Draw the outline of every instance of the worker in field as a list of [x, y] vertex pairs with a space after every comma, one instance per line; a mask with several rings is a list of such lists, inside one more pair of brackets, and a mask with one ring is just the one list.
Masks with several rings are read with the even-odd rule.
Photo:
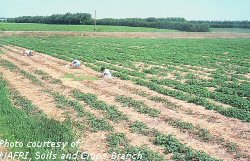
[[111, 74], [110, 70], [103, 67], [101, 69], [101, 77], [106, 78], [112, 78], [112, 74]]
[[33, 52], [31, 50], [27, 50], [23, 52], [23, 56], [33, 56]]
[[81, 64], [81, 62], [79, 60], [75, 59], [74, 59], [70, 65], [71, 68], [80, 68]]

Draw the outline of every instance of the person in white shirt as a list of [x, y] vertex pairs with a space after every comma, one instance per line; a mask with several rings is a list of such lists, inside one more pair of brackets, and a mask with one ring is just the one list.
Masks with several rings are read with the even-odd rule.
[[70, 65], [72, 68], [80, 68], [81, 64], [81, 62], [79, 60], [75, 59], [74, 59]]
[[105, 69], [103, 66], [101, 69], [101, 74], [102, 72], [101, 77], [106, 78], [112, 78], [112, 75], [109, 69]]
[[23, 55], [26, 56], [33, 56], [33, 52], [31, 50], [27, 50], [23, 52]]

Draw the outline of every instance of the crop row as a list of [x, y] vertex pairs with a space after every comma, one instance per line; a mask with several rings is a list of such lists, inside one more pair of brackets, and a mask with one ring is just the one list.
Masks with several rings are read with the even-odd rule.
[[21, 69], [14, 64], [9, 61], [4, 59], [0, 59], [0, 66], [4, 67], [14, 72], [17, 72], [21, 74], [25, 77], [32, 81], [34, 83], [41, 85], [42, 83], [41, 81], [34, 76], [27, 72]]
[[224, 108], [221, 106], [216, 105], [208, 101], [206, 98], [202, 97], [195, 96], [191, 96], [180, 91], [171, 90], [164, 88], [161, 86], [155, 83], [141, 80], [137, 80], [136, 83], [139, 85], [147, 86], [150, 89], [165, 95], [172, 96], [178, 99], [182, 100], [202, 106], [209, 110], [214, 110], [225, 116], [236, 118], [240, 119], [241, 120], [249, 122], [250, 120], [250, 116], [249, 112], [239, 109], [234, 107]]
[[117, 101], [121, 103], [126, 107], [133, 107], [136, 111], [140, 113], [150, 115], [148, 116], [156, 117], [160, 115], [160, 111], [153, 108], [151, 108], [146, 105], [141, 101], [134, 100], [132, 97], [121, 96], [117, 96], [116, 98], [116, 102]]
[[[204, 141], [210, 141], [214, 138], [213, 137], [207, 130], [200, 127], [197, 127], [190, 123], [188, 123], [178, 120], [171, 119], [167, 119], [166, 122], [170, 124], [171, 126], [179, 128], [181, 130], [186, 130], [190, 133], [194, 135], [196, 135]], [[87, 104], [95, 108], [96, 109], [100, 109], [104, 111], [108, 109], [103, 107], [111, 107], [104, 102], [100, 101], [98, 101], [96, 95], [90, 94], [85, 94], [77, 90], [73, 90], [73, 94], [76, 99], [85, 101]], [[124, 106], [132, 107], [136, 109], [146, 108], [147, 110], [145, 111], [148, 111], [148, 109], [153, 110], [147, 106], [141, 101], [134, 100], [133, 98], [124, 96], [117, 96], [116, 99], [119, 103], [120, 102], [124, 104]], [[133, 123], [128, 122], [131, 128], [132, 132], [136, 133], [139, 131], [143, 134], [147, 136], [154, 136], [159, 133], [157, 130], [153, 129], [145, 128], [146, 124], [145, 124], [141, 122], [137, 121]], [[200, 152], [202, 153], [198, 152], [192, 157], [201, 157], [197, 155], [201, 155], [203, 157], [210, 157], [205, 154], [206, 153]], [[119, 149], [122, 147], [114, 147], [114, 145], [111, 145], [112, 152], [115, 151], [120, 151], [123, 149]], [[127, 148], [133, 148], [131, 147], [126, 145], [127, 149], [125, 149], [126, 153], [128, 150]], [[116, 137], [121, 137], [119, 136], [123, 134], [117, 134], [118, 136]], [[114, 138], [112, 142], [116, 140], [118, 138]], [[151, 98], [154, 99], [158, 99], [159, 100], [161, 98]], [[155, 114], [151, 116], [156, 117], [155, 113], [152, 113]], [[185, 155], [189, 156], [191, 154], [185, 154]], [[144, 112], [138, 111], [139, 113], [143, 113]], [[189, 153], [193, 153], [193, 151], [192, 151], [188, 152]], [[145, 149], [146, 148], [141, 149], [144, 151]], [[117, 121], [112, 119], [111, 119], [113, 121]], [[123, 140], [125, 136], [124, 134], [123, 138]], [[186, 151], [182, 153], [186, 153], [187, 151]], [[156, 115], [159, 116], [159, 113]], [[162, 99], [159, 101], [163, 101]], [[109, 142], [111, 142], [111, 141], [110, 139]], [[183, 143], [182, 146], [184, 146]], [[102, 105], [101, 107], [99, 106]], [[170, 136], [173, 137], [175, 136]]]
[[168, 79], [160, 80], [156, 79], [152, 79], [151, 81], [158, 84], [162, 85], [166, 85], [182, 91], [187, 92], [191, 94], [195, 94], [198, 96], [202, 97], [211, 98], [218, 101], [234, 106], [247, 111], [250, 111], [250, 101], [244, 98], [240, 97], [236, 95], [231, 95], [225, 94], [218, 92], [212, 92], [207, 89], [208, 88], [201, 87], [197, 85], [191, 85], [183, 84], [177, 81]]
[[67, 107], [72, 108], [77, 112], [79, 117], [81, 117], [86, 118], [86, 119], [89, 124], [88, 124], [92, 130], [93, 132], [98, 131], [108, 131], [113, 130], [113, 128], [105, 119], [101, 118], [100, 119], [95, 116], [91, 113], [86, 111], [82, 105], [79, 102], [66, 97], [63, 95], [58, 94], [60, 93], [52, 93], [58, 106], [59, 107], [63, 107], [63, 108]]
[[[177, 128], [181, 131], [186, 133], [187, 132], [192, 135], [203, 141], [208, 142], [215, 142], [220, 144], [227, 149], [227, 150], [231, 152], [232, 151], [236, 152], [236, 154], [240, 154], [236, 144], [235, 143], [227, 142], [222, 138], [215, 137], [206, 129], [199, 126], [196, 126], [191, 123], [169, 117], [166, 116], [165, 122], [174, 127]], [[143, 134], [148, 136], [157, 133], [157, 130], [153, 129], [146, 128], [146, 124], [136, 121], [131, 126], [132, 132], [136, 132], [139, 131]], [[144, 104], [143, 101], [134, 100], [133, 98], [121, 96], [118, 96], [118, 99], [122, 98], [124, 100], [122, 100], [125, 106], [136, 108], [139, 103], [140, 107], [141, 105], [145, 106], [149, 108], [149, 107]], [[174, 105], [172, 103], [168, 103], [164, 98], [158, 97], [153, 97], [152, 99], [158, 102], [167, 103], [171, 106], [172, 105]]]
[[[144, 81], [140, 79], [134, 78], [129, 77], [127, 74], [123, 74], [123, 73], [118, 72], [114, 75], [118, 76], [123, 79], [127, 80], [131, 80], [137, 83], [137, 84], [149, 87], [151, 89], [163, 94], [175, 97], [178, 99], [184, 100], [190, 102], [200, 105], [204, 106], [206, 109], [215, 110], [219, 112], [221, 114], [230, 117], [232, 117], [247, 121], [249, 121], [250, 120], [250, 116], [249, 112], [233, 107], [229, 108], [226, 109], [221, 106], [218, 106], [210, 102], [204, 98], [204, 96], [208, 97], [210, 96], [216, 100], [233, 105], [238, 106], [246, 110], [249, 110], [248, 106], [250, 102], [246, 99], [238, 96], [230, 95], [226, 95], [218, 92], [214, 93], [213, 93], [209, 91], [205, 88], [199, 89], [202, 87], [193, 88], [197, 86], [195, 85], [187, 85], [187, 86], [176, 81], [170, 80], [172, 82], [170, 83], [175, 82], [173, 84], [181, 84], [181, 86], [177, 86], [181, 89], [188, 92], [198, 94], [198, 96], [191, 96], [186, 94], [181, 91], [175, 91], [166, 89], [162, 87], [158, 84], [151, 82]], [[157, 83], [158, 82], [160, 81], [156, 79]], [[145, 83], [140, 83], [140, 82], [144, 82]]]
[[123, 114], [123, 113], [118, 110], [116, 106], [112, 106], [107, 104], [103, 101], [98, 100], [96, 95], [95, 95], [88, 93], [87, 94], [83, 93], [78, 90], [73, 90], [72, 92], [75, 99], [86, 102], [89, 106], [95, 109], [101, 110], [105, 112], [106, 116], [105, 117], [110, 120], [116, 122], [118, 122], [124, 120], [128, 120], [127, 116]]
[[[72, 124], [69, 120], [65, 120], [65, 121], [61, 123], [53, 119], [47, 118], [43, 113], [39, 112], [35, 106], [28, 100], [20, 95], [15, 90], [14, 93], [8, 89], [7, 82], [3, 80], [2, 75], [0, 75], [0, 102], [1, 106], [0, 110], [0, 114], [1, 122], [0, 120], [1, 132], [1, 138], [4, 139], [15, 142], [16, 141], [21, 142], [25, 145], [29, 142], [35, 142], [39, 141], [43, 142], [47, 141], [56, 142], [72, 142], [75, 140], [73, 132], [71, 129]], [[36, 155], [35, 152], [38, 151], [45, 154], [49, 151], [59, 155], [66, 152], [73, 152], [77, 150], [67, 146], [63, 151], [58, 148], [37, 148], [19, 147], [8, 149], [15, 152], [16, 151], [30, 152], [28, 158], [35, 158]], [[14, 106], [11, 102], [11, 98], [14, 103]], [[20, 106], [22, 108], [16, 108]]]
[[211, 161], [214, 160], [218, 160], [209, 156], [205, 153], [200, 151], [197, 151], [181, 143], [172, 135], [171, 134], [167, 135], [157, 131], [158, 130], [152, 129], [151, 129], [144, 123], [138, 121], [136, 122], [130, 126], [131, 130], [137, 133], [152, 137], [153, 139], [154, 144], [157, 145], [161, 146], [165, 148], [165, 154], [172, 153], [174, 154], [172, 158], [172, 159], [177, 160], [207, 160]]
[[138, 154], [140, 151], [140, 154], [143, 156], [140, 158], [133, 159], [131, 160], [150, 161], [156, 160], [159, 161], [165, 161], [165, 160], [164, 156], [154, 152], [147, 147], [146, 146], [140, 147], [135, 147], [128, 144], [128, 140], [125, 135], [124, 133], [111, 133], [107, 138], [108, 143], [110, 148], [110, 153], [117, 152], [115, 153], [122, 154], [126, 154], [124, 155], [131, 154]]
[[[65, 96], [58, 93], [55, 93], [51, 91], [46, 91], [49, 92], [55, 99], [56, 103], [59, 108], [63, 108], [65, 109], [67, 107], [72, 108], [77, 112], [79, 117], [86, 119], [87, 123], [85, 122], [83, 123], [85, 127], [85, 124], [89, 125], [92, 131], [95, 132], [100, 130], [103, 131], [113, 131], [113, 127], [109, 125], [107, 121], [104, 119], [99, 119], [97, 118], [92, 114], [86, 111], [85, 110], [84, 108], [79, 102], [66, 97]], [[109, 105], [102, 101], [97, 100], [96, 96], [92, 94], [84, 94], [77, 90], [73, 90], [72, 93], [75, 98], [79, 100], [84, 100], [87, 104], [96, 109], [102, 110], [106, 112], [108, 117], [107, 118], [115, 122], [128, 119], [127, 117], [117, 110], [117, 107], [113, 106], [109, 106]], [[139, 147], [131, 146], [127, 144], [126, 147], [126, 152], [124, 153], [131, 154], [135, 154], [139, 152], [142, 154], [144, 159], [147, 160], [150, 158], [152, 159], [155, 158], [159, 159], [164, 157], [159, 155], [159, 154], [152, 151], [149, 148], [145, 147]], [[31, 102], [26, 100], [26, 104], [25, 102], [24, 105], [29, 106]], [[40, 74], [36, 73], [39, 75], [43, 74], [40, 70]], [[31, 106], [29, 108], [34, 107], [32, 108], [36, 109], [35, 107]], [[17, 98], [22, 99], [22, 97], [18, 98], [20, 97]], [[81, 125], [76, 125], [79, 127]], [[25, 109], [29, 109], [27, 108], [29, 107], [25, 108]], [[82, 123], [80, 123], [81, 124], [82, 127]]]

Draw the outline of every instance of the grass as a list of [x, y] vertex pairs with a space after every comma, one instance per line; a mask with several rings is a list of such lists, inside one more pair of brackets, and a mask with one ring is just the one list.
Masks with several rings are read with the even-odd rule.
[[[1, 135], [1, 139], [6, 139], [13, 142], [17, 141], [22, 142], [26, 144], [29, 142], [36, 142], [40, 141], [43, 142], [47, 141], [56, 142], [67, 142], [72, 143], [75, 139], [73, 131], [72, 132], [71, 122], [67, 120], [67, 121], [61, 123], [53, 119], [49, 119], [40, 113], [34, 113], [33, 110], [36, 107], [30, 102], [25, 100], [23, 97], [17, 96], [19, 94], [15, 93], [15, 97], [13, 97], [15, 104], [21, 107], [20, 110], [11, 103], [10, 92], [7, 86], [7, 84], [3, 79], [0, 74], [0, 102], [1, 106], [0, 111], [0, 119]], [[34, 159], [36, 152], [46, 153], [50, 151], [59, 155], [65, 153], [72, 153], [77, 149], [71, 149], [67, 146], [66, 149], [62, 150], [59, 148], [37, 148], [20, 147], [16, 148], [10, 148], [9, 150], [13, 151], [17, 151], [30, 152], [28, 157]], [[54, 160], [60, 160], [59, 158]]]
[[236, 28], [211, 28], [211, 32], [222, 32], [237, 33], [250, 33], [250, 29]]
[[74, 81], [78, 81], [89, 80], [93, 80], [91, 81], [95, 80], [99, 80], [99, 78], [97, 77], [87, 75], [83, 75], [77, 76], [73, 74], [69, 73], [67, 73], [62, 77], [65, 78], [72, 79]]
[[[43, 24], [29, 23], [31, 24], [25, 23], [0, 23], [0, 31], [77, 31], [94, 32], [94, 26], [92, 25], [57, 25], [47, 24]], [[97, 25], [95, 31], [100, 32], [177, 32], [176, 30], [160, 29], [153, 28], [137, 27], [117, 26], [111, 26]]]

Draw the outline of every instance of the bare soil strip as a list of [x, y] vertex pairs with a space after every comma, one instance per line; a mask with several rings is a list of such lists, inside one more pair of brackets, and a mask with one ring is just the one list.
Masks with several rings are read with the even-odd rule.
[[165, 32], [167, 33], [161, 32], [72, 32], [64, 31], [66, 32], [56, 31], [3, 31], [5, 32], [0, 32], [0, 37], [7, 36], [71, 36], [92, 37], [104, 37], [125, 38], [250, 38], [250, 34], [248, 33], [224, 33], [220, 32], [216, 33], [212, 32]]
[[[139, 120], [146, 122], [149, 126], [153, 128], [157, 127], [158, 130], [167, 133], [174, 133], [180, 141], [184, 142], [191, 146], [195, 149], [202, 150], [206, 152], [212, 156], [223, 159], [228, 159], [233, 160], [232, 156], [228, 156], [224, 149], [217, 145], [210, 145], [206, 143], [201, 142], [192, 138], [186, 134], [181, 133], [176, 129], [169, 126], [158, 118], [152, 118], [138, 113], [131, 109], [121, 107], [121, 105], [113, 100], [116, 93], [111, 92], [115, 89], [109, 87], [116, 85], [118, 88], [117, 90], [120, 92], [127, 93], [127, 91], [121, 91], [119, 87], [127, 83], [126, 81], [118, 80], [119, 79], [109, 81], [103, 80], [94, 81], [94, 83], [100, 83], [101, 85], [106, 84], [106, 87], [96, 85], [92, 86], [90, 81], [74, 82], [70, 80], [66, 80], [62, 79], [64, 85], [73, 88], [77, 88], [84, 92], [88, 92], [93, 93], [98, 95], [100, 99], [111, 104], [116, 104], [121, 111], [129, 115], [130, 119], [139, 118]], [[29, 58], [24, 57], [23, 61], [26, 61], [20, 64], [13, 59], [12, 58], [12, 62], [16, 63], [23, 68], [27, 70], [27, 67], [21, 65], [25, 63], [30, 63], [33, 69], [39, 69], [39, 67], [47, 68], [48, 73], [53, 76], [60, 71], [53, 69], [54, 65], [52, 66], [45, 64], [37, 64], [37, 56], [33, 57]], [[221, 126], [221, 127], [229, 123], [225, 121], [239, 121], [226, 118], [228, 120], [223, 121], [223, 116], [219, 115], [220, 120], [222, 120], [224, 124], [217, 124]], [[67, 68], [63, 68], [65, 74], [67, 72], [73, 73], [76, 72], [80, 72], [79, 70], [75, 71], [76, 70], [68, 70]], [[85, 71], [85, 67], [81, 67], [84, 69], [84, 73], [92, 74], [96, 72], [89, 69]], [[133, 85], [130, 81], [129, 84], [132, 88], [135, 86], [135, 90], [138, 86]], [[20, 61], [21, 56], [19, 54], [15, 54], [15, 57], [18, 57]], [[197, 107], [197, 111], [201, 111], [202, 107]], [[39, 61], [47, 62], [50, 60], [46, 60], [43, 59]], [[171, 112], [166, 109], [161, 110], [167, 112]], [[248, 124], [238, 122], [245, 126]], [[7, 58], [9, 55], [15, 53], [6, 54]], [[228, 130], [232, 130], [225, 127], [223, 127]], [[148, 90], [146, 92], [154, 92]], [[204, 110], [206, 115], [207, 110]], [[210, 115], [213, 112], [209, 111]], [[178, 115], [174, 113], [173, 116]], [[59, 63], [57, 66], [60, 67]], [[178, 99], [174, 101], [179, 101]], [[160, 106], [156, 104], [159, 108]], [[63, 75], [62, 73], [59, 75]], [[131, 94], [131, 92], [127, 94]], [[41, 57], [38, 58], [41, 59]]]

